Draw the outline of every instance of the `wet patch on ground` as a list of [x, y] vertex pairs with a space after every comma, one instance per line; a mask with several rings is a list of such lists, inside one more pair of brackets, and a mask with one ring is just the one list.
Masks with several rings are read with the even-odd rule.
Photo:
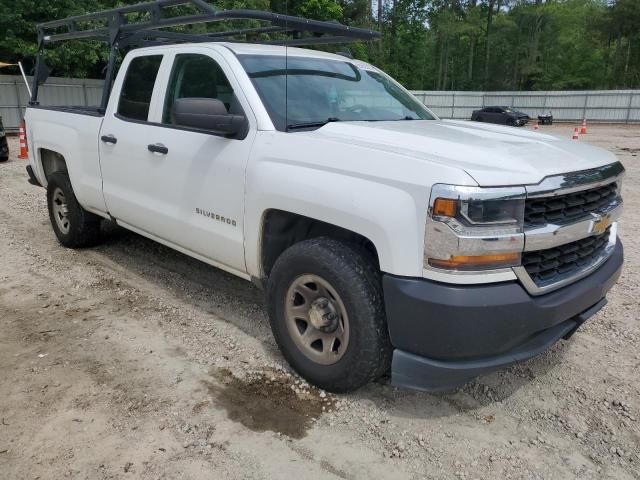
[[229, 418], [256, 432], [272, 431], [296, 439], [304, 437], [313, 424], [323, 413], [335, 407], [335, 397], [308, 386], [291, 376], [278, 371], [270, 371], [253, 373], [244, 378], [235, 377], [230, 370], [214, 368], [210, 372], [213, 381], [207, 383], [207, 387], [216, 404], [224, 408]]

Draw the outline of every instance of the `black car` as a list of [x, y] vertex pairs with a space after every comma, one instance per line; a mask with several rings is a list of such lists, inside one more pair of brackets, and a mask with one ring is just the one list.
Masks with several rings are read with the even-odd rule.
[[2, 121], [2, 117], [0, 117], [0, 162], [8, 161], [9, 153], [8, 144], [7, 140]]
[[474, 110], [471, 117], [472, 121], [486, 122], [511, 126], [524, 126], [531, 118], [525, 113], [516, 111], [510, 107], [506, 106], [489, 106], [479, 110]]
[[541, 125], [552, 125], [553, 123], [553, 115], [550, 113], [546, 115], [538, 115], [538, 123]]

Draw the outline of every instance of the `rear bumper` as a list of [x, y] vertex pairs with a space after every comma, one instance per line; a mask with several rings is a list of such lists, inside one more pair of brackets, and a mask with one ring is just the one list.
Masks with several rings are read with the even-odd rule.
[[605, 263], [589, 276], [566, 287], [538, 297], [531, 297], [517, 281], [486, 285], [455, 285], [439, 283], [427, 280], [384, 275], [383, 282], [388, 324], [391, 341], [395, 349], [392, 364], [392, 381], [394, 385], [427, 391], [448, 390], [459, 386], [477, 376], [538, 355], [562, 338], [570, 336], [585, 321], [606, 304], [605, 295], [619, 277], [623, 261], [623, 246], [618, 242], [615, 251]]

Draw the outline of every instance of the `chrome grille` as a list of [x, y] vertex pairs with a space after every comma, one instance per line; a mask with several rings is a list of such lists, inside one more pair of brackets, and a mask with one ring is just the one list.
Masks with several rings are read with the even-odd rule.
[[604, 233], [589, 237], [553, 248], [523, 253], [522, 258], [522, 264], [533, 282], [538, 286], [551, 283], [556, 279], [564, 278], [597, 261], [602, 255], [609, 241], [611, 226]]
[[591, 213], [597, 213], [613, 203], [618, 195], [616, 182], [602, 186], [577, 192], [549, 197], [543, 197], [527, 199], [525, 203], [525, 224], [529, 226], [543, 225], [548, 223], [561, 224], [587, 216]]
[[604, 166], [547, 177], [537, 184], [526, 187], [524, 226], [525, 245], [521, 265], [512, 269], [530, 295], [541, 295], [566, 286], [590, 274], [602, 265], [616, 249], [617, 239], [617, 223], [622, 212], [623, 204], [620, 192], [621, 179], [624, 174], [624, 168], [618, 161]]

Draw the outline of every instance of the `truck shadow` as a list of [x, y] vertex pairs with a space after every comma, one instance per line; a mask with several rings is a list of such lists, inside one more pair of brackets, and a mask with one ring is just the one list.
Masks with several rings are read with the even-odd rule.
[[[264, 302], [264, 293], [251, 283], [108, 222], [103, 223], [103, 241], [96, 251], [163, 290], [167, 290], [178, 299], [216, 317], [232, 324], [248, 335], [260, 341], [269, 353], [283, 361], [272, 337]], [[501, 402], [512, 396], [521, 388], [550, 373], [553, 368], [562, 363], [568, 344], [562, 341], [550, 350], [532, 359], [498, 372], [482, 376], [456, 391], [443, 393], [428, 393], [398, 389], [390, 385], [390, 377], [385, 377], [344, 397], [360, 402], [369, 403], [396, 416], [411, 418], [436, 418], [471, 412], [494, 404], [498, 409]]]
[[261, 341], [269, 350], [278, 351], [272, 338], [269, 323], [264, 307], [263, 292], [249, 282], [132, 232], [105, 221], [102, 226], [103, 240], [94, 250], [162, 289], [167, 290], [177, 298], [199, 309], [203, 312], [214, 315], [234, 325], [249, 335]]

